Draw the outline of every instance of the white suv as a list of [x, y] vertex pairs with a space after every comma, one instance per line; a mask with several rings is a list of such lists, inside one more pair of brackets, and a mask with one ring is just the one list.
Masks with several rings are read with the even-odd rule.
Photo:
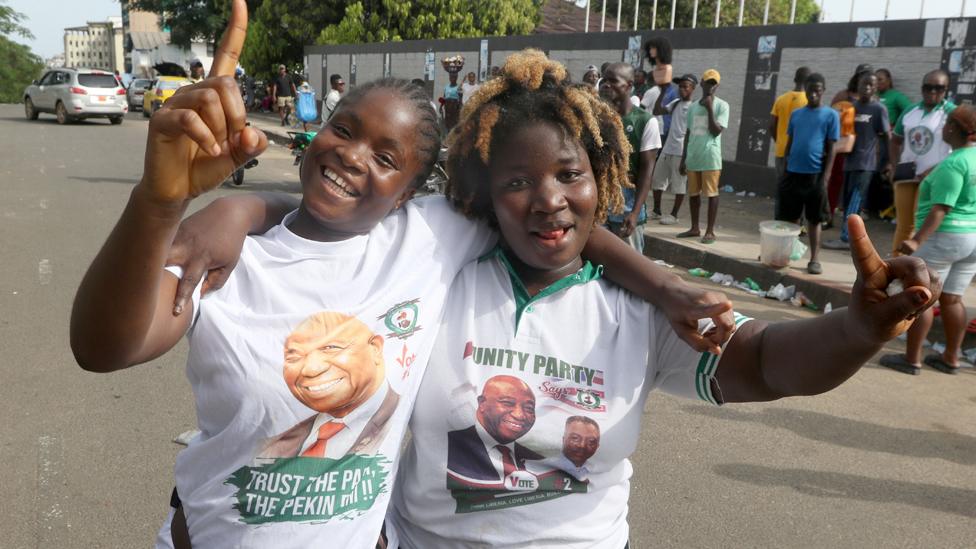
[[113, 74], [109, 72], [89, 69], [59, 68], [46, 71], [40, 80], [36, 80], [24, 90], [25, 116], [30, 120], [36, 120], [40, 112], [53, 113], [56, 117], [59, 124], [65, 124], [78, 119], [98, 117], [108, 118], [112, 124], [121, 124], [124, 116], [128, 111], [128, 104], [125, 90]]

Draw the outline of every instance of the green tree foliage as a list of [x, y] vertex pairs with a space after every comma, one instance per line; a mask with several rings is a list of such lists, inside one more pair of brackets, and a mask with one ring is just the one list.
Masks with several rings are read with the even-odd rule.
[[24, 88], [34, 79], [38, 76], [44, 65], [42, 60], [26, 46], [13, 41], [7, 36], [14, 34], [27, 38], [33, 38], [32, 33], [20, 23], [26, 20], [26, 16], [5, 5], [5, 0], [0, 0], [0, 103], [16, 103], [21, 101]]
[[[720, 26], [737, 26], [739, 4], [738, 0], [699, 0], [696, 22], [697, 28], [710, 28], [714, 26], [716, 2], [721, 1]], [[743, 26], [755, 26], [762, 25], [765, 6], [764, 0], [747, 0], [744, 5]], [[819, 6], [815, 0], [797, 0], [795, 23], [816, 23], [819, 19]], [[769, 7], [768, 24], [789, 24], [791, 0], [770, 0]], [[607, 0], [607, 17], [616, 17], [618, 1], [623, 1], [621, 28], [633, 29], [634, 0]], [[676, 5], [675, 28], [691, 28], [694, 9], [692, 0], [679, 0]], [[666, 29], [670, 28], [671, 10], [671, 2], [667, 0], [658, 0], [656, 24], [656, 29]], [[639, 30], [651, 29], [651, 23], [653, 0], [640, 0]], [[591, 0], [591, 10], [599, 12], [603, 7], [603, 0]]]
[[241, 57], [241, 64], [248, 73], [259, 78], [268, 78], [275, 72], [274, 68], [279, 64], [285, 64], [294, 69], [300, 69], [303, 58], [304, 46], [314, 43], [323, 28], [339, 21], [345, 12], [344, 2], [333, 0], [257, 0], [255, 8], [251, 9], [248, 34]]
[[530, 34], [539, 22], [542, 0], [481, 0], [474, 2], [467, 0], [358, 0], [348, 5], [341, 20], [324, 28], [318, 38], [319, 44], [359, 43], [424, 39], [431, 39]]

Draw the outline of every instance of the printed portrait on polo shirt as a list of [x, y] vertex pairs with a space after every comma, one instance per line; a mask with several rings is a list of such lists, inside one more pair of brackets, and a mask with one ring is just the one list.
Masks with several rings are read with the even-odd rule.
[[600, 428], [596, 421], [588, 417], [578, 415], [567, 418], [562, 439], [562, 463], [558, 464], [560, 468], [573, 476], [578, 480], [585, 480], [591, 471], [588, 461], [598, 450], [600, 443]]
[[389, 427], [389, 419], [396, 407], [399, 397], [387, 384], [383, 352], [384, 340], [355, 317], [335, 312], [320, 312], [309, 317], [300, 323], [285, 341], [283, 375], [285, 383], [295, 398], [312, 410], [318, 412], [270, 441], [258, 457], [265, 458], [292, 457], [327, 457], [337, 459], [350, 454], [374, 454]]
[[502, 482], [513, 473], [526, 470], [526, 460], [542, 460], [543, 456], [516, 442], [531, 430], [536, 420], [536, 398], [531, 388], [519, 378], [507, 375], [498, 375], [487, 380], [477, 400], [476, 423], [468, 428], [448, 432], [448, 474], [458, 481], [470, 484], [474, 487], [495, 485]]

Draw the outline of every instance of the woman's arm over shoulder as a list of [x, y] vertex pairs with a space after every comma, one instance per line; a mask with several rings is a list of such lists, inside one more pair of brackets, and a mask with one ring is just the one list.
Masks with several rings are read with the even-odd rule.
[[464, 265], [480, 257], [492, 249], [498, 239], [497, 231], [488, 226], [487, 222], [468, 217], [459, 211], [442, 195], [432, 195], [411, 199], [407, 204], [407, 209], [414, 209], [430, 229], [435, 251], [442, 256], [450, 258], [458, 271]]

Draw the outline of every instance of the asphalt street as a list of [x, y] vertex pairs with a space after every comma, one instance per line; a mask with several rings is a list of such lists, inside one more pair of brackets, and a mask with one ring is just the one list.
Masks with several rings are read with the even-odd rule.
[[[59, 127], [49, 115], [27, 122], [19, 105], [0, 105], [0, 370], [0, 548], [148, 548], [167, 510], [177, 446], [171, 439], [196, 425], [191, 395], [184, 373], [185, 344], [154, 362], [113, 374], [88, 374], [75, 365], [68, 344], [68, 321], [73, 295], [87, 265], [114, 224], [141, 172], [147, 124], [139, 114], [130, 114], [120, 127], [97, 120]], [[971, 368], [951, 377], [926, 368], [920, 377], [903, 375], [870, 364], [839, 389], [820, 397], [788, 399], [771, 403], [716, 407], [656, 394], [650, 399], [634, 468], [630, 515], [632, 547], [976, 547], [976, 374]], [[223, 187], [197, 201], [196, 208], [219, 196], [257, 190], [298, 191], [297, 172], [286, 149], [273, 145], [241, 187]], [[814, 314], [732, 290], [739, 312], [765, 320], [795, 319]], [[828, 341], [796, 341], [796, 353]]]

